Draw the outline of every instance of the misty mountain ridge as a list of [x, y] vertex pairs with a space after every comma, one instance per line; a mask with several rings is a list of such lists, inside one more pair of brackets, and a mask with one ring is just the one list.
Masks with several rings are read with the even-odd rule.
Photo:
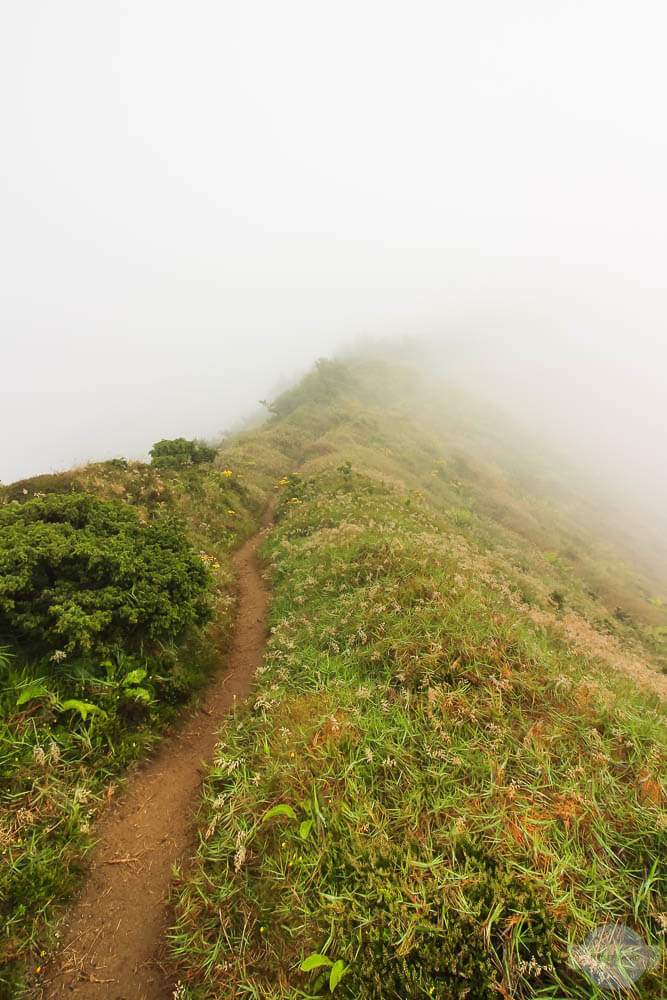
[[[529, 1000], [547, 989], [585, 1000], [591, 983], [566, 958], [593, 925], [622, 922], [653, 947], [659, 933], [656, 818], [665, 798], [660, 779], [661, 703], [667, 693], [667, 600], [658, 580], [617, 553], [628, 540], [595, 514], [595, 499], [531, 435], [457, 388], [425, 379], [414, 364], [392, 358], [321, 359], [302, 379], [264, 403], [265, 418], [206, 446], [180, 437], [155, 443], [151, 464], [114, 459], [3, 486], [0, 608], [1, 756], [7, 772], [0, 813], [11, 864], [5, 871], [3, 1000], [28, 984], [37, 991], [44, 951], [55, 983], [72, 972], [58, 956], [53, 931], [102, 808], [127, 766], [151, 750], [233, 651], [240, 587], [234, 553], [257, 536], [271, 590], [267, 641], [251, 695], [220, 720], [215, 754], [201, 792], [199, 846], [170, 891], [170, 959], [184, 999], [213, 1000], [239, 983], [274, 1000], [336, 988], [349, 998], [396, 1000], [428, 994], [451, 1000], [469, 995], [493, 1000], [498, 990]], [[659, 979], [648, 969], [645, 996], [658, 997]], [[108, 892], [121, 891], [110, 856]], [[36, 906], [44, 917], [27, 923]]]

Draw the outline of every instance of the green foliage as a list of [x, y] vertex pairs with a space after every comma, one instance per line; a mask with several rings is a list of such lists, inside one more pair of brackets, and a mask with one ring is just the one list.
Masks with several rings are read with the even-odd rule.
[[217, 454], [217, 450], [193, 440], [187, 440], [183, 438], [164, 439], [156, 443], [150, 451], [152, 465], [165, 468], [175, 468], [187, 465], [196, 465], [213, 462]]
[[306, 958], [301, 964], [300, 967], [301, 971], [307, 972], [325, 966], [331, 967], [334, 963], [328, 957], [317, 953], [313, 953]]
[[286, 816], [295, 821], [297, 817], [296, 814], [291, 806], [284, 804], [280, 804], [270, 809], [263, 817], [262, 822], [264, 822], [276, 816]]
[[60, 704], [60, 710], [64, 712], [71, 711], [77, 712], [85, 723], [89, 715], [94, 714], [98, 714], [106, 717], [106, 713], [98, 706], [92, 703], [82, 701], [78, 699], [67, 699]]
[[194, 551], [178, 522], [168, 516], [151, 525], [142, 524], [136, 510], [117, 502], [104, 502], [85, 494], [51, 495], [0, 508], [0, 631], [16, 644], [27, 643], [37, 651], [62, 650], [68, 653], [104, 652], [115, 646], [136, 649], [143, 640], [170, 640], [182, 634], [187, 627], [206, 623], [211, 614], [208, 596], [209, 572]]

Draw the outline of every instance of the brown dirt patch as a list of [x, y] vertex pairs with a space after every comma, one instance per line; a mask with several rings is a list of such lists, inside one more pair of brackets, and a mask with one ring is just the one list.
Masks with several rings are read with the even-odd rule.
[[[61, 952], [48, 965], [42, 993], [43, 1000], [74, 996], [78, 1000], [172, 1000], [174, 985], [165, 948], [168, 917], [166, 902], [172, 879], [172, 867], [193, 845], [193, 811], [198, 802], [205, 762], [213, 756], [219, 724], [236, 699], [249, 695], [255, 670], [261, 662], [266, 641], [268, 597], [257, 552], [261, 530], [239, 548], [232, 558], [239, 577], [239, 598], [236, 627], [224, 673], [212, 684], [199, 711], [189, 716], [177, 733], [162, 742], [155, 755], [132, 775], [126, 793], [102, 816], [97, 829], [99, 840], [92, 853], [90, 872], [64, 923]], [[265, 531], [272, 517], [275, 500], [266, 509], [261, 526]]]

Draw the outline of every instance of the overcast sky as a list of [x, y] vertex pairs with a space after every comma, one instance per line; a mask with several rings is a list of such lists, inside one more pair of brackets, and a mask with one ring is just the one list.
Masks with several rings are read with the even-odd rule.
[[143, 456], [158, 437], [212, 435], [241, 418], [278, 381], [364, 332], [379, 336], [421, 333], [452, 344], [452, 368], [518, 409], [537, 428], [542, 420], [591, 460], [667, 500], [667, 223], [666, 8], [663, 1], [423, 0], [187, 0], [23, 0], [3, 5], [0, 17], [0, 93], [3, 151], [0, 160], [0, 326], [2, 369], [0, 480], [12, 479], [111, 455]]

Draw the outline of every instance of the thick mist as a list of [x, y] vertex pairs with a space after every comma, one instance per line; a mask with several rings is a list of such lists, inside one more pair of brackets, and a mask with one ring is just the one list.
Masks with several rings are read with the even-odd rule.
[[401, 3], [372, 0], [323, 4], [298, 0], [219, 3], [145, 0], [113, 5], [36, 0], [4, 7], [0, 37], [0, 75], [4, 149], [0, 162], [2, 395], [0, 477], [4, 481], [111, 455], [144, 456], [154, 440], [167, 436], [213, 436], [245, 415], [282, 380], [357, 339], [417, 336], [430, 342], [428, 366], [492, 401], [577, 458], [595, 479], [651, 518], [667, 510], [666, 430], [667, 135], [662, 125], [667, 78], [663, 49], [667, 15], [659, 2], [621, 4], [590, 0], [547, 6], [529, 0]]

